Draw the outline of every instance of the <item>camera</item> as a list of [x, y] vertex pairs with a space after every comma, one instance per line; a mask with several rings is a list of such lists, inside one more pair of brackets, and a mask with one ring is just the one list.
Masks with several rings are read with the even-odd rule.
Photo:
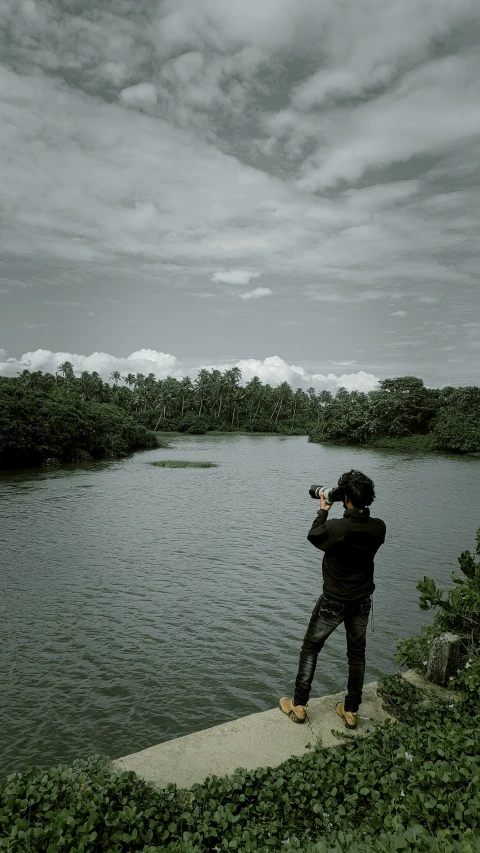
[[337, 487], [324, 487], [316, 485], [311, 485], [308, 492], [313, 499], [319, 499], [323, 492], [324, 499], [327, 503], [332, 504], [335, 502], [344, 502], [345, 494], [343, 490]]

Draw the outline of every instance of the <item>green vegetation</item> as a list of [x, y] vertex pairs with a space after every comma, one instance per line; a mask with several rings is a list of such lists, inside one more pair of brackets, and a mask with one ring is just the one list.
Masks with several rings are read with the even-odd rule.
[[24, 372], [21, 377], [10, 379], [0, 376], [0, 468], [58, 464], [66, 462], [84, 462], [96, 459], [121, 457], [135, 449], [162, 446], [157, 437], [143, 424], [108, 399], [88, 399], [77, 393], [76, 379], [66, 380], [47, 375]]
[[[461, 638], [460, 668], [458, 674], [451, 678], [450, 688], [468, 692], [478, 706], [480, 694], [480, 560], [476, 561], [475, 557], [467, 549], [459, 556], [458, 561], [465, 580], [452, 571], [452, 580], [456, 586], [449, 590], [445, 599], [442, 597], [445, 590], [431, 579], [426, 577], [416, 585], [421, 595], [419, 605], [422, 610], [427, 610], [433, 607], [441, 607], [431, 626], [423, 626], [420, 635], [398, 641], [395, 659], [396, 663], [419, 669], [425, 677], [429, 648], [435, 637], [446, 631], [458, 634]], [[480, 558], [480, 527], [476, 535], [476, 557]]]
[[170, 468], [209, 468], [216, 467], [215, 463], [198, 461], [165, 460], [161, 460], [152, 463], [150, 463], [157, 467]]
[[480, 388], [474, 387], [432, 389], [424, 386], [423, 380], [409, 376], [380, 381], [380, 389], [367, 393], [355, 391], [350, 392], [342, 388], [322, 406], [321, 414], [315, 427], [309, 431], [309, 441], [388, 447], [411, 450], [433, 450], [460, 453], [480, 453]]
[[55, 375], [25, 371], [16, 378], [0, 377], [0, 467], [42, 464], [48, 459], [63, 462], [122, 455], [135, 448], [157, 446], [151, 431], [188, 433], [193, 434], [236, 432], [251, 434], [308, 435], [311, 441], [467, 453], [480, 453], [480, 387], [429, 389], [416, 376], [382, 380], [379, 390], [367, 393], [340, 388], [335, 396], [327, 391], [292, 389], [286, 381], [275, 388], [255, 377], [241, 387], [241, 372], [237, 367], [223, 372], [201, 370], [193, 383], [189, 378], [157, 380], [154, 375], [129, 374], [123, 378], [116, 370], [111, 375], [112, 384], [104, 382], [97, 373], [84, 372], [76, 378], [71, 364], [65, 361]]
[[288, 849], [368, 853], [372, 851], [480, 851], [480, 792], [479, 733], [480, 713], [461, 703], [435, 703], [435, 707], [425, 707], [423, 694], [396, 675], [381, 679], [389, 710], [399, 716], [400, 722], [385, 721], [370, 737], [348, 739], [336, 749], [323, 749], [320, 744], [303, 757], [290, 759], [281, 766], [250, 771], [239, 769], [231, 777], [212, 777], [186, 791], [173, 785], [157, 792], [132, 773], [111, 774], [107, 762], [97, 757], [44, 771], [30, 768], [23, 773], [12, 774], [2, 788], [0, 804], [1, 850], [88, 853], [125, 851], [195, 853], [217, 850], [261, 851]]
[[[362, 739], [344, 731], [337, 733], [342, 742], [336, 749], [325, 749], [319, 742], [306, 755], [286, 761], [279, 767], [251, 771], [239, 768], [229, 777], [213, 776], [187, 790], [172, 785], [157, 791], [130, 772], [113, 773], [107, 760], [98, 756], [45, 770], [34, 768], [10, 775], [0, 787], [0, 851], [40, 853], [134, 853], [206, 853], [210, 851], [263, 851], [292, 850], [313, 853], [386, 853], [417, 851], [436, 853], [480, 853], [480, 646], [480, 562], [466, 550], [458, 559], [465, 580], [451, 574], [457, 586], [444, 601], [442, 590], [428, 577], [418, 584], [421, 608], [442, 607], [432, 626], [419, 637], [398, 641], [398, 656], [411, 666], [427, 655], [434, 634], [455, 629], [464, 639], [464, 656], [460, 671], [450, 684], [461, 691], [454, 700], [434, 700], [396, 674], [380, 678], [379, 691], [386, 709], [398, 722], [388, 719]], [[480, 528], [475, 555], [480, 556]]]
[[379, 437], [372, 440], [368, 445], [378, 448], [413, 451], [421, 451], [425, 452], [434, 450], [434, 440], [431, 434], [422, 435], [418, 434], [416, 435], [397, 437]]

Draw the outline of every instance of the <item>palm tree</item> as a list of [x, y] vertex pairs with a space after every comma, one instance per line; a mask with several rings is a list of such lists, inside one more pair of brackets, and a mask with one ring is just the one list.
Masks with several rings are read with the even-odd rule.
[[239, 426], [239, 411], [241, 402], [245, 396], [245, 392], [240, 388], [236, 386], [232, 391], [232, 395], [233, 407], [232, 413], [231, 426], [233, 427], [235, 416], [235, 412], [237, 417], [237, 429]]
[[[219, 420], [221, 414], [223, 395], [223, 377], [221, 372], [217, 369], [213, 369], [210, 375], [210, 386], [211, 408], [211, 414]], [[218, 410], [215, 409], [218, 405]]]
[[60, 374], [65, 379], [71, 379], [75, 378], [73, 366], [69, 361], [66, 361], [57, 367], [56, 375]]
[[134, 403], [137, 409], [137, 413], [141, 412], [145, 412], [147, 408], [148, 399], [148, 395], [146, 389], [143, 385], [139, 385], [135, 388], [134, 395]]
[[202, 412], [203, 405], [209, 384], [210, 376], [209, 372], [204, 368], [199, 371], [194, 383], [197, 394], [200, 398], [200, 402], [198, 412], [199, 416]]
[[299, 387], [295, 392], [293, 399], [293, 408], [291, 425], [291, 429], [293, 429], [296, 415], [298, 409], [302, 409], [304, 403], [307, 399], [307, 396], [304, 391]]
[[88, 400], [90, 396], [91, 382], [91, 377], [88, 371], [83, 371], [81, 374], [79, 382], [80, 382], [80, 396], [83, 401]]
[[275, 406], [270, 417], [270, 422], [272, 419], [276, 411], [275, 425], [277, 422], [283, 406], [284, 402], [290, 402], [292, 395], [292, 390], [290, 386], [287, 382], [282, 382], [275, 391], [276, 391], [275, 396], [278, 396], [278, 401]]
[[129, 390], [132, 391], [133, 388], [135, 384], [135, 378], [134, 374], [130, 373], [127, 374], [127, 375], [123, 377], [123, 379]]
[[69, 361], [65, 361], [65, 362], [58, 366], [56, 373], [56, 381], [60, 376], [62, 380], [62, 393], [65, 392], [67, 396], [69, 396], [75, 377], [73, 366]]
[[115, 388], [117, 384], [122, 378], [120, 372], [117, 370], [113, 370], [109, 377], [114, 383]]
[[90, 376], [90, 381], [89, 390], [90, 398], [95, 400], [97, 402], [105, 402], [108, 398], [105, 392], [106, 386], [97, 371], [93, 371]]
[[233, 425], [233, 418], [238, 400], [237, 390], [242, 376], [240, 368], [234, 367], [229, 369], [225, 370], [224, 377], [224, 384], [226, 395], [226, 403], [227, 415], [229, 409], [232, 410], [232, 402], [233, 404], [233, 409], [231, 422]]
[[182, 404], [181, 407], [181, 417], [183, 417], [186, 404], [188, 408], [189, 403], [193, 401], [194, 397], [195, 388], [190, 377], [184, 377], [180, 382], [180, 392]]
[[[249, 400], [249, 424], [252, 425], [257, 417], [262, 401], [262, 394], [263, 386], [258, 376], [254, 376], [247, 384], [245, 390], [246, 399]], [[253, 416], [253, 409], [256, 405], [256, 411]]]

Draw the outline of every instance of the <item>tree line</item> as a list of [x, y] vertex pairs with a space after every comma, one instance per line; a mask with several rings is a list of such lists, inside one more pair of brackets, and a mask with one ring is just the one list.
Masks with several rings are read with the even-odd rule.
[[350, 444], [385, 446], [397, 446], [462, 453], [480, 453], [480, 390], [477, 386], [432, 388], [425, 387], [423, 380], [412, 376], [381, 380], [377, 390], [366, 393], [355, 391], [349, 392], [342, 388], [324, 407], [320, 423], [311, 431], [310, 438], [315, 441], [326, 441]]
[[201, 434], [212, 430], [258, 432], [308, 436], [311, 441], [388, 446], [398, 442], [427, 449], [469, 453], [480, 452], [480, 389], [475, 387], [428, 389], [420, 378], [410, 376], [382, 380], [377, 390], [368, 393], [341, 388], [336, 392], [293, 389], [286, 381], [274, 387], [255, 376], [242, 386], [242, 373], [237, 366], [223, 371], [201, 369], [194, 381], [188, 377], [157, 379], [154, 374], [112, 372], [107, 383], [97, 373], [85, 371], [76, 376], [71, 362], [63, 362], [54, 374], [25, 370], [15, 378], [0, 377], [0, 466], [38, 464], [52, 458], [63, 462], [122, 455], [136, 448], [158, 446], [155, 432], [172, 431]]

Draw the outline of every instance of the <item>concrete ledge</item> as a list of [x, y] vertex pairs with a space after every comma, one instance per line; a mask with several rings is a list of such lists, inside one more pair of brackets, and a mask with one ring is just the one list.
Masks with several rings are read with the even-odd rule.
[[[346, 730], [343, 719], [336, 714], [335, 704], [345, 699], [345, 691], [310, 700], [308, 705], [307, 720], [303, 725], [295, 724], [277, 708], [251, 715], [182, 737], [171, 740], [118, 759], [112, 763], [112, 769], [120, 771], [133, 770], [138, 776], [160, 788], [172, 783], [181, 788], [187, 788], [213, 775], [220, 777], [231, 774], [238, 768], [251, 770], [263, 767], [275, 767], [294, 756], [301, 756], [320, 739], [324, 747], [334, 747], [344, 742], [344, 736], [362, 737], [367, 735], [387, 719], [396, 720], [382, 708], [382, 698], [377, 694], [378, 681], [364, 685], [362, 703], [359, 710], [357, 730]], [[427, 682], [414, 670], [409, 670], [401, 676], [429, 693], [455, 698], [459, 695]]]

